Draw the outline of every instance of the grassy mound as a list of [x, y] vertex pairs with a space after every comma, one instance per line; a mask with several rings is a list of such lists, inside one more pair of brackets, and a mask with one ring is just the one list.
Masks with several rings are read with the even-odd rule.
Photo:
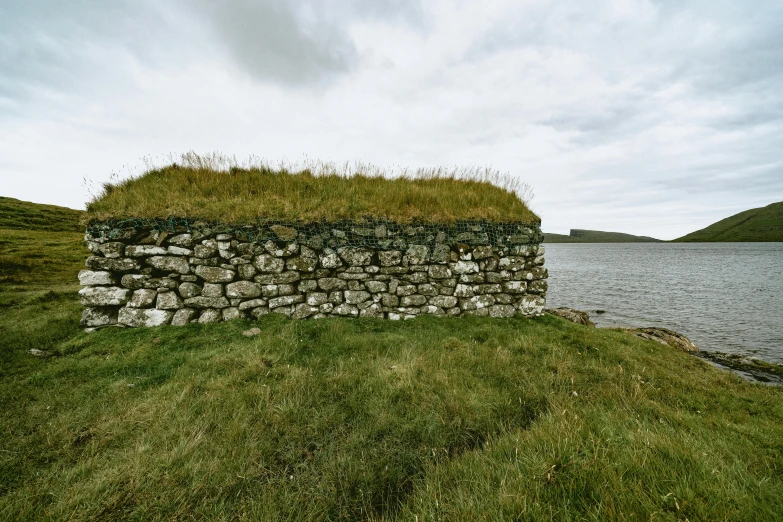
[[[775, 520], [783, 517], [783, 389], [751, 384], [685, 353], [617, 331], [583, 327], [549, 316], [536, 319], [418, 318], [412, 321], [346, 320], [294, 321], [268, 315], [261, 321], [81, 333], [78, 328], [79, 306], [73, 279], [81, 264], [74, 259], [70, 274], [61, 279], [7, 284], [0, 296], [0, 520], [326, 520]], [[44, 238], [40, 244], [16, 243], [20, 255], [30, 248], [46, 259], [59, 256]], [[240, 332], [257, 325], [263, 333], [249, 339]], [[33, 357], [26, 352], [34, 347], [50, 357]]]
[[100, 220], [115, 218], [142, 217], [166, 218], [171, 216], [194, 218], [231, 223], [251, 223], [258, 219], [269, 219], [310, 221], [356, 219], [365, 217], [384, 218], [403, 223], [421, 221], [450, 223], [462, 219], [479, 219], [536, 224], [540, 221], [513, 190], [513, 183], [505, 188], [492, 184], [500, 177], [480, 172], [445, 173], [440, 171], [421, 171], [397, 178], [385, 177], [381, 173], [357, 171], [346, 175], [328, 171], [323, 172], [276, 170], [263, 166], [246, 169], [232, 168], [221, 170], [211, 165], [192, 164], [187, 166], [172, 165], [164, 168], [151, 170], [140, 176], [111, 185], [105, 185], [103, 193], [88, 204], [88, 219]]
[[747, 210], [719, 221], [703, 229], [696, 231], [674, 240], [680, 242], [776, 242], [783, 241], [783, 201], [759, 208]]
[[9, 229], [55, 231], [83, 231], [84, 227], [79, 223], [85, 212], [59, 206], [39, 204], [28, 202], [6, 197], [0, 197], [0, 228]]
[[544, 243], [618, 243], [641, 242], [661, 242], [661, 240], [645, 236], [639, 236], [623, 233], [598, 231], [578, 229], [572, 229], [569, 235], [565, 235], [549, 233], [545, 233]]

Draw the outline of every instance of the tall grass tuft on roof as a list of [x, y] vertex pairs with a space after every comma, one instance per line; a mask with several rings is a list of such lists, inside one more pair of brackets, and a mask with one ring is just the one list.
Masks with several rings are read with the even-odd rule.
[[366, 164], [338, 165], [322, 162], [311, 162], [298, 166], [287, 164], [274, 165], [254, 159], [241, 164], [234, 159], [217, 154], [204, 156], [188, 153], [163, 168], [150, 168], [141, 175], [103, 186], [103, 190], [87, 204], [88, 221], [138, 217], [155, 218], [182, 217], [229, 223], [251, 223], [259, 219], [270, 219], [311, 222], [329, 220], [383, 218], [403, 223], [420, 222], [450, 223], [457, 220], [472, 219], [538, 224], [540, 220], [527, 206], [532, 194], [529, 186], [506, 174], [485, 168], [389, 170]]

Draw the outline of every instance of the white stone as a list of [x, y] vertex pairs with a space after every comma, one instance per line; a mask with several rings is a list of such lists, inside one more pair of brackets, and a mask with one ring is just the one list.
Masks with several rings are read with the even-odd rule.
[[151, 245], [130, 245], [126, 247], [126, 254], [128, 257], [155, 256], [163, 256], [167, 254], [168, 250], [162, 247]]
[[248, 281], [239, 281], [231, 283], [226, 286], [226, 296], [230, 298], [254, 298], [260, 296], [262, 292], [260, 284]]
[[79, 292], [82, 305], [90, 307], [103, 306], [118, 306], [126, 304], [130, 297], [130, 290], [124, 288], [114, 287], [84, 287]]
[[181, 274], [186, 274], [190, 273], [190, 266], [187, 259], [183, 257], [169, 256], [154, 256], [147, 259], [146, 263], [160, 270], [164, 270], [170, 272], [177, 272]]
[[471, 261], [467, 261], [461, 260], [457, 262], [449, 265], [452, 271], [457, 274], [462, 274], [479, 273], [479, 268], [478, 263]]
[[140, 327], [153, 327], [168, 324], [175, 313], [166, 310], [148, 309], [120, 308], [118, 316], [118, 322], [127, 326]]
[[167, 250], [167, 253], [170, 255], [189, 256], [193, 256], [193, 252], [191, 249], [170, 245]]
[[81, 326], [86, 327], [96, 327], [117, 324], [117, 310], [112, 308], [85, 308], [82, 313]]
[[222, 321], [222, 313], [218, 310], [208, 309], [204, 310], [198, 320], [199, 323], [204, 324], [216, 323]]
[[201, 291], [201, 295], [205, 297], [221, 297], [224, 295], [223, 291], [223, 287], [221, 284], [211, 283], [205, 283]]
[[183, 307], [183, 302], [178, 295], [174, 292], [167, 292], [158, 295], [156, 304], [156, 308], [164, 310], [177, 310]]
[[254, 308], [265, 306], [268, 304], [266, 300], [262, 299], [252, 299], [252, 300], [241, 302], [238, 306], [239, 310], [243, 311]]
[[183, 326], [189, 323], [195, 314], [196, 312], [194, 309], [183, 308], [175, 312], [170, 325], [177, 326]]
[[239, 319], [244, 317], [244, 313], [240, 311], [238, 307], [232, 307], [223, 309], [222, 314], [222, 319], [225, 321]]
[[107, 271], [103, 271], [81, 270], [78, 275], [79, 281], [82, 286], [110, 285], [114, 284], [115, 280], [111, 273]]
[[152, 289], [140, 289], [134, 291], [130, 300], [128, 301], [127, 306], [133, 308], [144, 308], [151, 307], [154, 302], [157, 295], [157, 291]]

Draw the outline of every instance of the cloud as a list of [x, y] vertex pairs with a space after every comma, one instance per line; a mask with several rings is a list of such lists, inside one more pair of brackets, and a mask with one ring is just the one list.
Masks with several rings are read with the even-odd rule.
[[80, 206], [86, 196], [79, 182], [84, 174], [99, 180], [124, 165], [139, 164], [142, 156], [191, 150], [295, 159], [307, 156], [340, 161], [368, 161], [384, 165], [421, 166], [466, 164], [496, 167], [528, 182], [535, 188], [534, 206], [549, 232], [567, 232], [569, 228], [593, 228], [672, 238], [733, 213], [783, 199], [783, 173], [778, 145], [783, 141], [783, 47], [778, 44], [783, 5], [773, 1], [743, 3], [698, 1], [603, 0], [589, 4], [550, 0], [471, 2], [396, 0], [361, 2], [357, 0], [228, 2], [127, 0], [103, 5], [77, 0], [66, 3], [15, 2], [0, 7], [0, 168], [4, 189], [27, 199]]

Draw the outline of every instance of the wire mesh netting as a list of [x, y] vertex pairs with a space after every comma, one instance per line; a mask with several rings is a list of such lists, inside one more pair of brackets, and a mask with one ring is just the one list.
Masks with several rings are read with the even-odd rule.
[[274, 220], [259, 220], [251, 224], [234, 224], [186, 218], [171, 217], [166, 219], [154, 218], [130, 218], [90, 222], [87, 227], [87, 234], [99, 240], [129, 239], [147, 231], [165, 232], [170, 234], [181, 233], [197, 233], [200, 237], [226, 233], [237, 239], [258, 243], [273, 241], [297, 241], [316, 248], [352, 246], [379, 249], [395, 249], [407, 244], [459, 244], [500, 246], [540, 244], [544, 238], [539, 226], [518, 222], [499, 222], [480, 220], [464, 220], [451, 223], [399, 223], [384, 219], [371, 218], [358, 220], [309, 222]]

